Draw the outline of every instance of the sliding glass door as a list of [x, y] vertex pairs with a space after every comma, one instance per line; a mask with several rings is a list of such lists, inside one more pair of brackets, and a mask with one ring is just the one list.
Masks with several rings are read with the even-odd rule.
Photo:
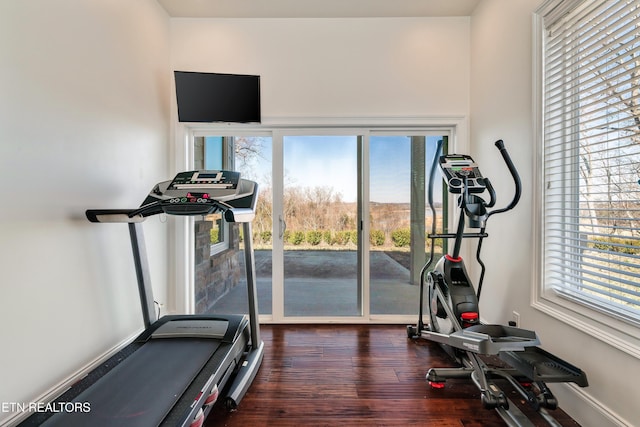
[[[364, 321], [387, 320], [417, 315], [420, 274], [430, 242], [425, 236], [431, 225], [430, 211], [425, 207], [429, 172], [437, 140], [447, 136], [420, 132], [376, 132], [366, 129], [344, 131], [328, 129], [296, 131], [279, 130], [255, 135], [222, 136], [211, 134], [195, 139], [195, 168], [235, 168], [246, 178], [259, 182], [260, 194], [252, 236], [243, 236], [237, 226], [225, 224], [217, 217], [205, 218], [195, 224], [196, 246], [208, 238], [206, 248], [196, 248], [195, 285], [196, 312], [231, 313], [246, 312], [246, 291], [242, 251], [245, 239], [253, 238], [260, 314], [274, 321], [307, 321], [316, 322], [360, 319]], [[438, 173], [435, 193], [437, 209], [443, 204], [441, 180]]]
[[[436, 144], [443, 136], [418, 134], [372, 135], [369, 140], [369, 252], [370, 314], [396, 315], [417, 313], [418, 307], [416, 290], [420, 283], [420, 273], [427, 259], [426, 252], [431, 242], [426, 237], [426, 231], [431, 229], [431, 217], [426, 204], [426, 189], [428, 185], [429, 172], [435, 152]], [[434, 197], [439, 219], [442, 219], [442, 188], [440, 176], [436, 174]], [[442, 253], [441, 247], [437, 246], [435, 252]]]
[[283, 136], [283, 164], [284, 168], [282, 201], [283, 219], [286, 228], [282, 234], [284, 254], [284, 317], [319, 316], [361, 316], [361, 293], [358, 271], [358, 140], [357, 136], [313, 135]]

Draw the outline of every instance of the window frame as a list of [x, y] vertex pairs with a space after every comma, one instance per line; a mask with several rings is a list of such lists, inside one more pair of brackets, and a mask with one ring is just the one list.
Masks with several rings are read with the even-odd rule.
[[533, 307], [622, 351], [640, 359], [640, 341], [637, 324], [621, 319], [591, 305], [586, 301], [571, 297], [564, 293], [558, 293], [545, 283], [544, 267], [545, 251], [544, 229], [545, 195], [544, 162], [544, 96], [545, 86], [544, 82], [545, 16], [550, 20], [559, 19], [561, 15], [581, 4], [583, 0], [549, 0], [533, 13], [533, 79], [532, 83], [534, 137], [535, 144], [534, 151], [534, 223], [533, 227], [534, 243], [534, 269], [531, 299]]

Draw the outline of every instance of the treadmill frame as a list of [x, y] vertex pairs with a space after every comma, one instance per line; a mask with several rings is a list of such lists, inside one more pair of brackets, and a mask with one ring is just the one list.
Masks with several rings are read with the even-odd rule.
[[[53, 401], [62, 403], [71, 402], [92, 386], [125, 359], [134, 355], [152, 335], [158, 324], [186, 320], [226, 320], [232, 317], [238, 325], [232, 337], [226, 336], [220, 339], [221, 343], [190, 384], [167, 412], [160, 426], [190, 426], [201, 408], [205, 419], [215, 403], [204, 405], [214, 387], [218, 385], [219, 393], [223, 392], [230, 378], [236, 375], [226, 391], [225, 406], [230, 410], [236, 409], [250, 386], [261, 364], [264, 353], [264, 344], [260, 336], [254, 253], [251, 239], [245, 239], [244, 251], [249, 313], [245, 315], [174, 315], [157, 318], [142, 223], [145, 217], [163, 212], [155, 208], [147, 213], [136, 210], [87, 210], [87, 217], [92, 222], [124, 222], [128, 224], [144, 326], [144, 330], [135, 340], [94, 369]], [[224, 203], [224, 217], [227, 222], [241, 222], [245, 236], [252, 236], [251, 222], [257, 201], [258, 184], [241, 179], [239, 190], [243, 190], [236, 209], [232, 199]], [[41, 425], [50, 422], [55, 413], [42, 412], [33, 414], [18, 425], [23, 426]], [[158, 194], [157, 188], [167, 182], [154, 186], [153, 195]], [[246, 194], [247, 186], [252, 189], [251, 195]], [[195, 338], [187, 332], [186, 338]], [[160, 200], [155, 203], [159, 206], [164, 202]], [[186, 339], [180, 338], [158, 338], [159, 339]], [[220, 205], [216, 205], [214, 209], [220, 209]]]

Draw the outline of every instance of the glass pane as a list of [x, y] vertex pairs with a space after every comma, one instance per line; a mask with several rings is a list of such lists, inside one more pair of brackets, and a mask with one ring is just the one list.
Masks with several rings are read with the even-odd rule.
[[[254, 181], [258, 184], [259, 195], [256, 210], [256, 215], [252, 223], [253, 245], [255, 258], [256, 278], [258, 297], [258, 309], [260, 314], [272, 315], [272, 259], [273, 239], [272, 232], [273, 228], [272, 205], [273, 198], [272, 183], [272, 137], [235, 137], [235, 156], [236, 168], [244, 178]], [[243, 302], [247, 300], [246, 293], [246, 282], [241, 286]], [[240, 249], [244, 250], [244, 240], [248, 237], [242, 236]], [[241, 266], [244, 270], [244, 261]]]
[[288, 136], [283, 139], [284, 167], [284, 216], [286, 224], [284, 235], [284, 316], [361, 316], [358, 282], [358, 224], [357, 207], [358, 191], [357, 164], [358, 136]]
[[[259, 196], [256, 216], [252, 224], [252, 234], [256, 264], [256, 279], [258, 291], [258, 309], [260, 314], [272, 314], [271, 279], [272, 230], [271, 203], [272, 199], [271, 182], [271, 170], [272, 142], [270, 137], [244, 137], [207, 137], [202, 139], [203, 152], [201, 156], [205, 167], [212, 169], [231, 169], [239, 171], [242, 177], [258, 182]], [[248, 313], [248, 306], [244, 251], [244, 242], [246, 238], [241, 224], [222, 224], [223, 235], [222, 240], [227, 239], [225, 246], [212, 244], [208, 257], [203, 256], [198, 246], [206, 237], [198, 237], [199, 231], [203, 236], [208, 232], [212, 240], [216, 234], [217, 227], [215, 219], [209, 227], [196, 220], [196, 256], [195, 275], [196, 313]], [[196, 160], [198, 157], [198, 138], [196, 138]], [[221, 153], [217, 157], [211, 154], [215, 152]], [[227, 153], [234, 153], [230, 157]]]
[[203, 157], [204, 161], [204, 169], [214, 170], [225, 169], [223, 158], [224, 148], [223, 149], [224, 138], [217, 136], [204, 137], [204, 153]]
[[[425, 263], [431, 242], [425, 235], [431, 231], [431, 212], [426, 203], [426, 190], [428, 186], [429, 174], [437, 141], [443, 137], [429, 136], [371, 136], [370, 141], [370, 231], [369, 235], [370, 249], [370, 293], [371, 297], [370, 312], [374, 314], [417, 314], [420, 271]], [[434, 185], [434, 200], [440, 225], [442, 219], [442, 181], [438, 173]], [[442, 255], [442, 247], [436, 246], [436, 259]]]
[[220, 212], [214, 214], [208, 215], [203, 219], [206, 221], [211, 221], [212, 225], [210, 232], [210, 245], [213, 246], [220, 243], [224, 243], [224, 231], [223, 227], [224, 221]]

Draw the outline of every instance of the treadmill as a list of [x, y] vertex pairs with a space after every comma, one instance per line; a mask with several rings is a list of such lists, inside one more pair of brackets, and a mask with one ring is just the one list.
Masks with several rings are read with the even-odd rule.
[[251, 236], [251, 222], [254, 217], [258, 194], [256, 182], [241, 179], [238, 172], [222, 170], [202, 170], [178, 173], [173, 180], [161, 182], [154, 186], [138, 209], [86, 210], [88, 221], [97, 223], [116, 222], [128, 223], [145, 330], [130, 344], [92, 371], [54, 401], [49, 412], [35, 413], [19, 425], [24, 426], [119, 426], [126, 427], [173, 426], [200, 427], [221, 393], [225, 392], [224, 403], [229, 410], [236, 409], [252, 382], [262, 362], [264, 347], [259, 331], [254, 255], [251, 238], [244, 239], [244, 248], [249, 315], [167, 315], [157, 319], [141, 223], [148, 217], [157, 214], [182, 215], [205, 215], [219, 212], [228, 223], [242, 223], [244, 236]]

